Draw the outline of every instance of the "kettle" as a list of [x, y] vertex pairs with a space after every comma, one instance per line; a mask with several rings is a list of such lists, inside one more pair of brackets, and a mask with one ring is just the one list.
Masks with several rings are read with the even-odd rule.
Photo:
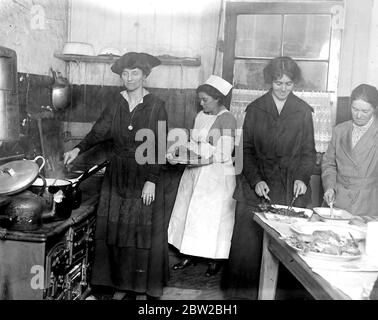
[[12, 228], [12, 230], [21, 231], [30, 231], [35, 230], [41, 227], [42, 223], [43, 202], [41, 197], [35, 194], [30, 191], [26, 190], [17, 195], [13, 196], [11, 202], [7, 206], [5, 210], [5, 215], [0, 215], [0, 223], [1, 227], [6, 228]]
[[69, 83], [67, 79], [63, 77], [62, 76], [60, 72], [57, 72], [51, 68], [51, 72], [52, 72], [54, 78], [54, 82], [52, 86], [52, 104], [54, 109], [57, 110], [62, 110], [66, 108], [70, 103], [71, 97], [71, 88]]

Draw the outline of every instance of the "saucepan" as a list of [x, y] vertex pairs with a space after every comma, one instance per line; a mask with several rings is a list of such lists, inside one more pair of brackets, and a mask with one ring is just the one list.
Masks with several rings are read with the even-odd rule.
[[94, 165], [94, 166], [87, 170], [78, 177], [74, 179], [58, 179], [46, 178], [47, 179], [37, 178], [31, 187], [31, 191], [39, 195], [43, 189], [45, 190], [43, 194], [47, 201], [48, 201], [52, 198], [53, 207], [50, 213], [44, 216], [43, 219], [63, 220], [68, 218], [71, 216], [72, 210], [76, 209], [81, 205], [82, 194], [79, 185], [85, 180], [108, 165], [110, 161], [104, 161], [103, 163]]
[[[46, 179], [42, 176], [36, 179], [28, 189], [24, 191], [24, 187], [20, 188], [21, 192], [7, 196], [2, 195], [0, 214], [0, 226], [11, 230], [24, 231], [29, 231], [36, 230], [42, 226], [43, 220], [57, 221], [66, 219], [70, 217], [73, 209], [79, 208], [81, 201], [81, 192], [79, 188], [81, 182], [108, 165], [108, 160], [102, 163], [94, 166], [75, 179]], [[11, 168], [16, 168], [16, 166], [11, 166]], [[16, 176], [18, 171], [14, 171]]]

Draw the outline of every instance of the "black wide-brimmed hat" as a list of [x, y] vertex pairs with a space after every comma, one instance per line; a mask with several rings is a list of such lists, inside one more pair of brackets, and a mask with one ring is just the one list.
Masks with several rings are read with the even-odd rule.
[[156, 57], [146, 53], [128, 52], [121, 57], [111, 66], [111, 70], [115, 73], [121, 75], [125, 68], [131, 69], [138, 68], [143, 71], [145, 75], [150, 75], [151, 69], [161, 64], [161, 61]]

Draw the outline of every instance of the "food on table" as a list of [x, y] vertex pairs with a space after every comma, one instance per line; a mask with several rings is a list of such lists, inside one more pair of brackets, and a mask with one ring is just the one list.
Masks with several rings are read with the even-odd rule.
[[301, 218], [308, 218], [305, 213], [304, 211], [295, 211], [294, 209], [284, 208], [276, 208], [271, 205], [267, 202], [264, 202], [258, 205], [260, 209], [262, 212], [278, 214], [286, 216]]
[[346, 255], [353, 255], [351, 256], [361, 255], [361, 252], [357, 244], [352, 237], [348, 238], [340, 235], [330, 230], [317, 230], [312, 233], [313, 236], [311, 241], [307, 242], [300, 239], [297, 235], [293, 235], [287, 238], [286, 240], [289, 245], [303, 252], [311, 251], [312, 252], [339, 256]]

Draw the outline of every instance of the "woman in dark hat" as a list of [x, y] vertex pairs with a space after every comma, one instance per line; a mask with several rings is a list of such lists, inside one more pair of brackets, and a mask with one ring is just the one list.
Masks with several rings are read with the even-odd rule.
[[165, 216], [164, 203], [164, 188], [162, 167], [159, 163], [158, 150], [162, 149], [163, 160], [164, 162], [167, 115], [164, 102], [144, 89], [144, 81], [154, 67], [160, 65], [160, 60], [150, 54], [130, 52], [122, 56], [112, 65], [111, 70], [120, 76], [126, 89], [119, 94], [112, 102], [108, 104], [88, 134], [74, 149], [64, 154], [64, 163], [69, 164], [81, 153], [104, 141], [111, 140], [113, 148], [109, 156], [110, 164], [105, 173], [97, 215], [95, 238], [95, 255], [92, 276], [92, 284], [112, 287], [116, 290], [114, 298], [119, 299], [127, 293], [146, 294], [152, 297], [160, 297], [169, 273], [168, 266], [168, 248], [166, 232], [168, 220]]
[[316, 159], [312, 114], [312, 107], [292, 93], [294, 88], [301, 78], [301, 70], [295, 61], [289, 57], [282, 56], [271, 60], [264, 69], [264, 81], [272, 87], [268, 92], [248, 105], [243, 126], [243, 167], [242, 172], [238, 178], [234, 196], [237, 201], [235, 217], [235, 222], [228, 264], [225, 269], [223, 283], [227, 290], [227, 298], [252, 299], [257, 299], [262, 249], [262, 229], [253, 219], [253, 213], [262, 201], [270, 201], [274, 204], [287, 205], [306, 207], [311, 200], [311, 192], [309, 186], [310, 178]]

